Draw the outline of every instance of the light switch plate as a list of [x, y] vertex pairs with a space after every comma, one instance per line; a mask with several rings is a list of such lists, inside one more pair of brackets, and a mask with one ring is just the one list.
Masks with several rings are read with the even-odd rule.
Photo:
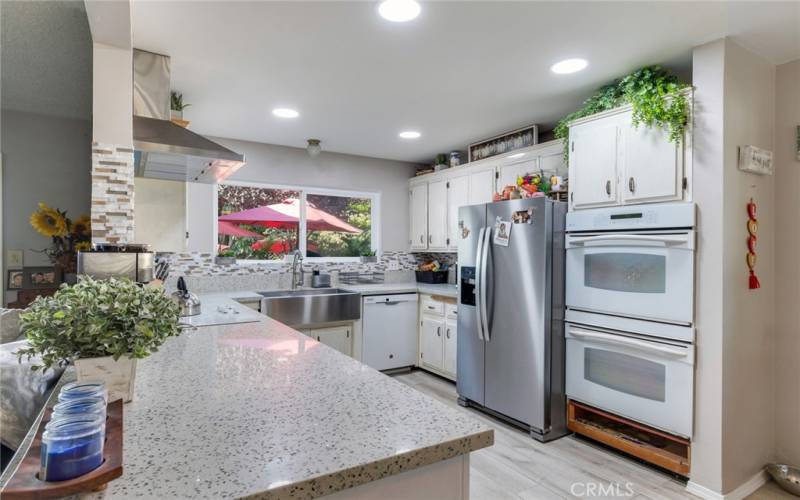
[[13, 269], [22, 268], [24, 264], [24, 254], [23, 250], [7, 250], [6, 255], [6, 267], [9, 269]]

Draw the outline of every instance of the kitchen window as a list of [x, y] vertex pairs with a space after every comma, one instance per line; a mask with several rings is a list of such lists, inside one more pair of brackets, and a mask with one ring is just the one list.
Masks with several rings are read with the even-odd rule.
[[219, 255], [234, 257], [238, 260], [257, 261], [280, 261], [298, 250], [308, 259], [330, 261], [354, 261], [364, 255], [374, 255], [378, 249], [378, 242], [372, 231], [373, 225], [377, 220], [379, 194], [297, 187], [277, 186], [246, 183], [224, 183], [217, 186], [217, 224], [218, 228], [217, 249]]

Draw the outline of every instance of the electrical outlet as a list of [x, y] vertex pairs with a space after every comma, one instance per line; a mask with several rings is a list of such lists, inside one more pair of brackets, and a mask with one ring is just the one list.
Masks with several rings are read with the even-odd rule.
[[399, 262], [397, 261], [389, 261], [387, 265], [387, 270], [392, 271], [397, 271], [400, 269]]

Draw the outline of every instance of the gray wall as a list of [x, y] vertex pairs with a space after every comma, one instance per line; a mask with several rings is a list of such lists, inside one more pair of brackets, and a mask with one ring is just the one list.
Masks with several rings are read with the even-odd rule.
[[220, 143], [246, 156], [247, 165], [234, 174], [230, 180], [307, 186], [334, 189], [376, 192], [381, 193], [381, 211], [380, 218], [382, 250], [395, 251], [408, 250], [409, 214], [408, 179], [413, 176], [416, 165], [404, 162], [324, 152], [316, 158], [311, 158], [304, 149], [219, 138], [214, 138]]
[[[2, 126], [3, 186], [3, 251], [23, 249], [25, 266], [50, 265], [47, 257], [32, 250], [45, 248], [50, 241], [30, 227], [29, 218], [40, 201], [67, 211], [71, 218], [89, 214], [91, 191], [90, 162], [91, 125], [89, 120], [49, 116], [10, 110], [2, 110], [1, 122]], [[5, 273], [5, 257], [2, 265]]]

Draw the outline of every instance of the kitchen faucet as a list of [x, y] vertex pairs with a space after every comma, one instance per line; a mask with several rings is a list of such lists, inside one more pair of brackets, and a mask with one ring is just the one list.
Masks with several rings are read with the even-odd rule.
[[[302, 286], [303, 282], [303, 276], [302, 265], [303, 257], [299, 249], [296, 249], [293, 255], [292, 266], [292, 278], [291, 289], [297, 289], [298, 285]], [[297, 272], [298, 262], [300, 266], [300, 280], [298, 284]]]

